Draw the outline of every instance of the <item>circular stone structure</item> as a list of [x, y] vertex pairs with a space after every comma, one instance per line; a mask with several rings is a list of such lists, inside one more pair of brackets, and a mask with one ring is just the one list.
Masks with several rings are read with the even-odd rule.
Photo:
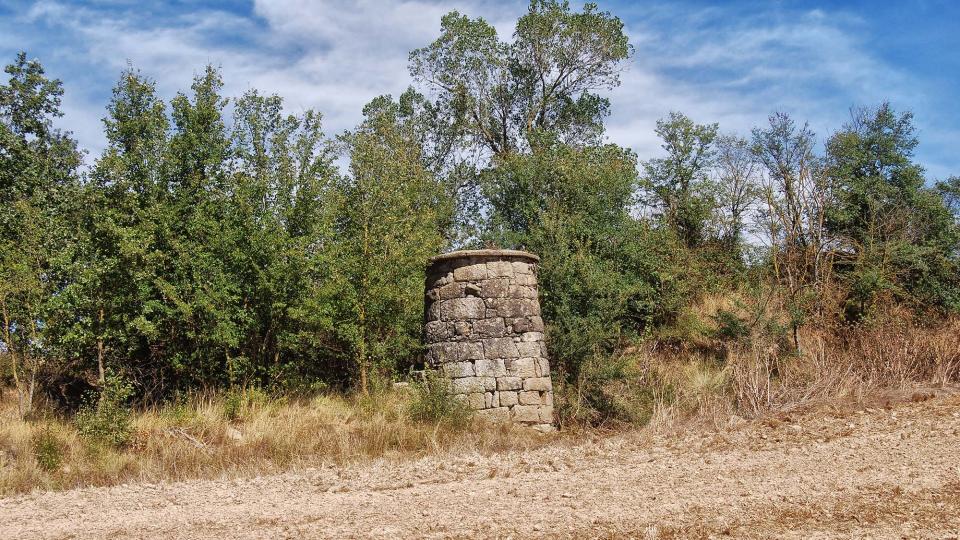
[[426, 362], [451, 380], [451, 390], [455, 397], [463, 400], [473, 409], [492, 420], [525, 424], [544, 430], [553, 429], [553, 393], [538, 296], [537, 271], [539, 257], [527, 252], [511, 250], [467, 250], [448, 253], [432, 258], [426, 271], [425, 304], [425, 342], [427, 346]]

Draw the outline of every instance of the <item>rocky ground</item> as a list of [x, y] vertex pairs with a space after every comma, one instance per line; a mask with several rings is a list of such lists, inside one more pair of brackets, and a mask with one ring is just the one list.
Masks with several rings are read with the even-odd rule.
[[667, 435], [632, 434], [571, 444], [562, 442], [535, 451], [487, 456], [477, 455], [367, 464], [341, 468], [326, 467], [240, 481], [196, 481], [162, 485], [141, 484], [0, 498], [0, 538], [382, 538], [531, 538], [536, 537], [737, 538], [957, 538], [960, 533], [960, 396], [919, 393], [894, 406], [881, 400], [865, 405], [838, 405], [750, 422], [735, 421], [719, 430]]

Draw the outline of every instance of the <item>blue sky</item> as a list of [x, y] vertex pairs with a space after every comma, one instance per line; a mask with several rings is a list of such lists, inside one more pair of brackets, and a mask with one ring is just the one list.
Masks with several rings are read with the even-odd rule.
[[[612, 115], [608, 123], [609, 140], [635, 149], [642, 160], [660, 153], [653, 129], [656, 119], [678, 109], [700, 122], [719, 122], [722, 130], [744, 133], [779, 109], [807, 122], [823, 140], [847, 120], [850, 107], [890, 100], [897, 109], [913, 111], [921, 142], [916, 155], [932, 180], [960, 173], [960, 99], [960, 2], [951, 0], [847, 1], [741, 1], [711, 2], [690, 0], [673, 2], [599, 2], [600, 7], [622, 17], [637, 52], [612, 95]], [[0, 0], [0, 57], [6, 64], [21, 48], [42, 61], [50, 74], [63, 80], [66, 90], [61, 126], [72, 131], [94, 158], [104, 145], [100, 120], [115, 80], [129, 62], [157, 81], [161, 93], [168, 98], [189, 86], [191, 78], [208, 62], [222, 67], [227, 94], [236, 95], [251, 87], [283, 95], [291, 112], [313, 107], [324, 114], [327, 133], [336, 134], [357, 124], [363, 104], [378, 94], [398, 94], [411, 83], [406, 68], [408, 50], [427, 44], [438, 35], [440, 16], [453, 9], [489, 20], [508, 39], [514, 21], [527, 8], [524, 1], [471, 0], [436, 2], [425, 0], [394, 2], [315, 0], [141, 2], [132, 0], [38, 1]]]

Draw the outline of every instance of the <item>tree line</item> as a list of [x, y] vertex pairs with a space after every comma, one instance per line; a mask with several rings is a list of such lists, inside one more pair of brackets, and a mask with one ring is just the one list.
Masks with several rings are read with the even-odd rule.
[[558, 379], [576, 385], [583, 367], [674, 322], [680, 310], [704, 292], [747, 287], [770, 287], [788, 319], [785, 339], [814, 316], [847, 325], [863, 324], [878, 305], [893, 303], [938, 316], [960, 310], [960, 178], [932, 183], [912, 155], [918, 143], [912, 115], [885, 104], [859, 109], [822, 144], [806, 125], [780, 112], [748, 134], [726, 133], [674, 111], [656, 124], [664, 155], [641, 162], [633, 151], [607, 142], [603, 127], [611, 105], [603, 93], [620, 84], [619, 76], [634, 53], [620, 19], [590, 3], [577, 12], [565, 2], [533, 0], [509, 41], [502, 41], [490, 23], [455, 12], [445, 15], [437, 40], [410, 53], [411, 88], [398, 97], [380, 96], [369, 103], [357, 128], [333, 137], [324, 134], [319, 111], [288, 114], [281, 97], [250, 90], [237, 98], [225, 98], [220, 71], [209, 65], [186, 90], [165, 103], [151, 78], [130, 67], [120, 75], [102, 123], [108, 146], [87, 169], [75, 139], [57, 128], [63, 85], [23, 52], [5, 69], [9, 80], [0, 86], [0, 350], [9, 365], [5, 376], [18, 390], [25, 414], [39, 391], [68, 406], [112, 377], [124, 377], [147, 399], [159, 399], [190, 388], [265, 387], [290, 392], [350, 387], [366, 392], [420, 361], [424, 268], [428, 257], [452, 248], [490, 246], [531, 250], [541, 255], [541, 300]]

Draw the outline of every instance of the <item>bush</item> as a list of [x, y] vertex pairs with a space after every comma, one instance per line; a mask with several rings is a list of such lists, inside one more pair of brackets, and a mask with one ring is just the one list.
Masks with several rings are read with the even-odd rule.
[[256, 388], [246, 388], [244, 389], [235, 389], [228, 392], [224, 397], [223, 412], [224, 418], [230, 421], [237, 421], [242, 419], [249, 414], [251, 410], [258, 408], [266, 404], [270, 400], [270, 396], [265, 392]]
[[33, 455], [41, 469], [48, 472], [52, 472], [58, 469], [63, 461], [64, 455], [64, 443], [49, 429], [44, 429], [33, 434], [31, 440], [31, 444]]
[[462, 426], [468, 421], [472, 413], [465, 403], [454, 398], [449, 392], [449, 381], [434, 371], [427, 371], [423, 379], [413, 384], [414, 394], [409, 406], [409, 414], [415, 421], [423, 423], [437, 423], [446, 422], [455, 426]]
[[94, 394], [88, 396], [87, 402], [78, 412], [75, 418], [75, 423], [79, 432], [82, 436], [95, 443], [115, 447], [122, 447], [129, 442], [131, 435], [130, 411], [126, 403], [133, 394], [133, 387], [131, 383], [119, 375], [108, 374], [98, 395]]
[[618, 424], [647, 425], [659, 405], [672, 403], [675, 399], [675, 389], [664, 379], [659, 371], [648, 366], [639, 366], [635, 358], [619, 355], [593, 355], [582, 365], [574, 382], [562, 382], [555, 389], [557, 396], [557, 413], [561, 425], [578, 424], [592, 426]]

